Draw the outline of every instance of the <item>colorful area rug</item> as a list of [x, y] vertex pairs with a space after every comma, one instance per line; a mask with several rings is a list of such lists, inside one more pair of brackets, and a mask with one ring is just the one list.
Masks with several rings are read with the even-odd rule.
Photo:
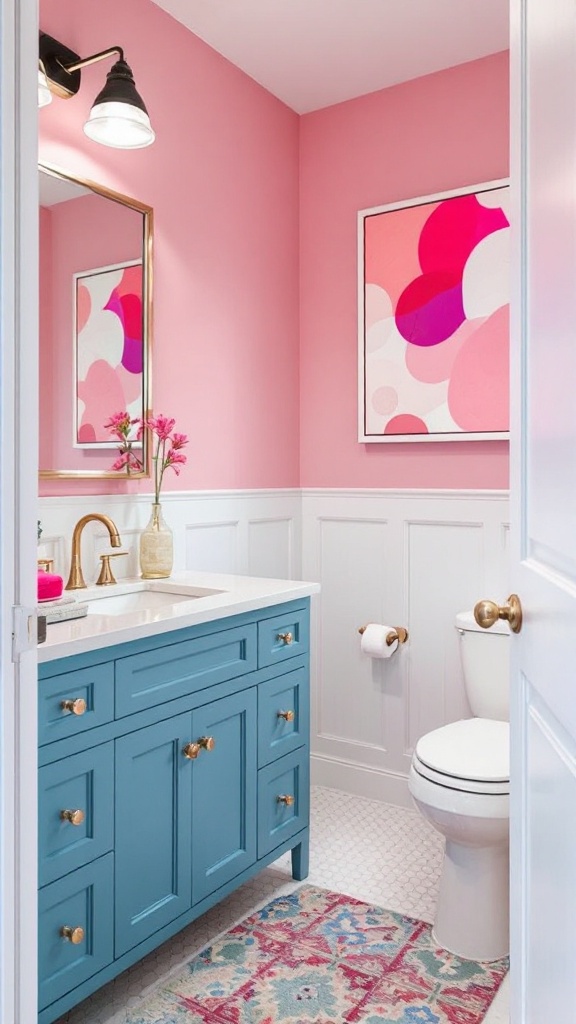
[[290, 895], [276, 899], [235, 927], [194, 958], [187, 966], [126, 1016], [126, 1024], [344, 1024], [480, 1024], [508, 968], [507, 959], [486, 965], [463, 960], [434, 946], [429, 925], [344, 896], [305, 885]]

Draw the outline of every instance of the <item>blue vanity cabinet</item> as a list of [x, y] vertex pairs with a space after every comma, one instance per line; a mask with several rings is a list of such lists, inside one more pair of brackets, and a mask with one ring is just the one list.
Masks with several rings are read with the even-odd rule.
[[39, 838], [40, 881], [39, 904], [39, 1024], [49, 1024], [185, 926], [261, 869], [290, 849], [294, 878], [307, 875], [309, 830], [309, 600], [303, 599], [40, 665]]

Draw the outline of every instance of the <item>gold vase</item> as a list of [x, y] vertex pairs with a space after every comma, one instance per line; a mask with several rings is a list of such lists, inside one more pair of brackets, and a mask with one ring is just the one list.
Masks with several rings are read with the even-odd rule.
[[173, 566], [173, 536], [171, 528], [165, 523], [162, 513], [161, 503], [153, 503], [150, 519], [140, 537], [140, 562], [141, 578], [146, 579], [159, 579], [169, 577]]

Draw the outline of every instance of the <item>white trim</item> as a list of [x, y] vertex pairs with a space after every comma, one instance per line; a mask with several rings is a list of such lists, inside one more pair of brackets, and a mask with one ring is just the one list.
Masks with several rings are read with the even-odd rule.
[[[298, 489], [279, 489], [264, 489], [236, 490], [232, 489], [212, 490], [174, 491], [165, 490], [161, 494], [161, 502], [197, 502], [222, 499], [247, 500], [278, 497], [299, 499], [302, 492]], [[149, 493], [142, 492], [126, 494], [110, 493], [103, 494], [43, 495], [40, 499], [41, 504], [48, 503], [55, 503], [59, 505], [79, 506], [85, 509], [101, 500], [105, 500], [107, 504], [127, 504], [142, 503], [149, 505], [154, 499], [154, 494], [151, 490]]]
[[36, 6], [21, 0], [0, 0], [0, 330], [2, 339], [0, 385], [0, 529], [1, 599], [0, 780], [0, 1016], [3, 1024], [35, 1024], [37, 1017], [37, 760], [36, 734], [37, 706], [36, 648], [24, 652], [16, 664], [11, 661], [11, 604], [34, 608], [36, 603], [35, 545], [37, 491], [38, 387], [38, 306], [35, 270], [38, 264], [37, 76], [33, 53], [37, 53], [38, 29]]
[[342, 497], [366, 497], [383, 498], [395, 500], [417, 499], [456, 500], [474, 499], [489, 500], [498, 500], [507, 499], [509, 495], [508, 489], [438, 489], [400, 488], [396, 489], [378, 488], [327, 488], [303, 488], [301, 492], [303, 498]]
[[368, 766], [352, 763], [342, 759], [328, 757], [312, 753], [311, 758], [311, 784], [352, 794], [356, 796], [407, 808], [414, 808], [409, 792], [407, 775], [386, 771], [379, 771]]

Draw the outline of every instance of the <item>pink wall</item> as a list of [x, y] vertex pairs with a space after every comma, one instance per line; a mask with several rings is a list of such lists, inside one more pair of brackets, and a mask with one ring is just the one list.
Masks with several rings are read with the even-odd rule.
[[[82, 90], [72, 101], [55, 101], [40, 112], [40, 159], [106, 184], [153, 206], [155, 218], [153, 410], [176, 416], [178, 429], [190, 435], [189, 463], [180, 477], [167, 480], [169, 489], [317, 486], [414, 487], [507, 487], [508, 453], [506, 442], [362, 445], [357, 442], [357, 322], [356, 216], [359, 209], [500, 177], [508, 174], [508, 97], [507, 54], [494, 55], [300, 118], [148, 0], [40, 0], [40, 26], [84, 55], [117, 43], [123, 45], [158, 134], [154, 146], [133, 152], [108, 149], [86, 140], [81, 128], [107, 69], [99, 64], [84, 70]], [[42, 482], [42, 493], [150, 490], [149, 482]]]
[[508, 484], [508, 442], [361, 444], [357, 443], [357, 210], [508, 176], [508, 58], [504, 52], [301, 117], [300, 229], [301, 345], [301, 448], [300, 481], [303, 487], [507, 488]]
[[[84, 56], [118, 43], [123, 46], [156, 131], [156, 144], [145, 150], [121, 151], [100, 146], [85, 138], [81, 128], [108, 69], [105, 63], [84, 69], [81, 92], [70, 101], [55, 100], [40, 112], [40, 160], [90, 178], [153, 206], [155, 216], [153, 410], [176, 417], [177, 429], [190, 435], [189, 460], [180, 477], [170, 476], [166, 483], [168, 489], [289, 487], [299, 485], [298, 278], [298, 116], [148, 0], [40, 0], [40, 27]], [[150, 488], [149, 482], [120, 482], [41, 481], [41, 493], [92, 493]]]
[[[40, 294], [44, 297], [49, 288], [49, 306], [43, 297], [41, 321], [40, 468], [45, 470], [61, 467], [77, 470], [108, 471], [115, 456], [114, 451], [100, 450], [89, 451], [72, 447], [73, 429], [74, 363], [71, 357], [73, 348], [73, 282], [75, 273], [141, 258], [143, 229], [142, 214], [97, 195], [84, 195], [40, 210]], [[110, 415], [118, 410], [109, 408]]]

